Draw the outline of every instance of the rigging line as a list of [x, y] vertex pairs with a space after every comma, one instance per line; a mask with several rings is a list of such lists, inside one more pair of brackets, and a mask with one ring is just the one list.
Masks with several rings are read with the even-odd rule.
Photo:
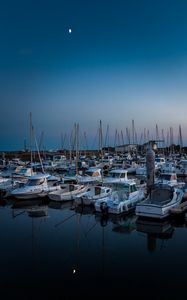
[[66, 218], [60, 222], [54, 225], [56, 227], [62, 224], [66, 221], [72, 217], [76, 215], [76, 213], [74, 213], [74, 214]]
[[94, 223], [96, 224], [93, 224], [91, 228], [84, 234], [86, 238], [87, 236], [87, 235], [97, 224], [97, 222]]
[[147, 237], [147, 234], [142, 232], [138, 232], [138, 236], [139, 235], [145, 238]]
[[22, 211], [16, 214], [13, 213], [13, 218], [15, 218], [20, 215], [26, 212], [25, 211], [25, 210]]
[[165, 241], [166, 240], [161, 240], [160, 250], [164, 250], [162, 249], [166, 248]]

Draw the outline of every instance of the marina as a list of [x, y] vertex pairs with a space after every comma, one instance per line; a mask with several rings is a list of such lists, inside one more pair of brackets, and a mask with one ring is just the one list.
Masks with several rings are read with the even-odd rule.
[[186, 300], [187, 264], [187, 233], [187, 86], [186, 82], [187, 66], [187, 1], [150, 0], [91, 0], [51, 0], [41, 1], [9, 0], [0, 2], [0, 34], [1, 38], [0, 59], [0, 243], [0, 295], [2, 300], [101, 300], [115, 299], [142, 300]]
[[[174, 299], [180, 295], [184, 295], [187, 263], [184, 256], [187, 249], [184, 242], [186, 234], [187, 224], [186, 214], [187, 210], [185, 191], [185, 177], [175, 176], [173, 169], [170, 176], [167, 169], [165, 178], [163, 174], [164, 164], [159, 171], [155, 167], [155, 183], [159, 188], [149, 194], [148, 202], [158, 203], [167, 202], [167, 206], [174, 201], [171, 197], [171, 191], [174, 198], [178, 197], [175, 205], [168, 209], [166, 216], [159, 218], [142, 217], [136, 214], [136, 208], [146, 201], [147, 194], [149, 187], [145, 176], [140, 178], [135, 174], [128, 174], [128, 169], [132, 162], [128, 159], [123, 159], [120, 170], [119, 163], [116, 169], [114, 154], [113, 161], [110, 165], [109, 171], [104, 176], [101, 168], [102, 181], [85, 181], [85, 185], [76, 178], [76, 161], [74, 172], [71, 176], [65, 171], [57, 170], [42, 174], [39, 170], [35, 173], [19, 180], [20, 187], [16, 187], [17, 177], [7, 177], [2, 175], [10, 173], [10, 168], [14, 170], [10, 159], [6, 167], [1, 169], [1, 178], [0, 189], [7, 181], [12, 180], [12, 188], [7, 195], [1, 193], [0, 211], [1, 251], [0, 262], [1, 266], [0, 277], [0, 285], [2, 294], [7, 300], [15, 297], [19, 299], [72, 299], [79, 297], [86, 299], [103, 295], [107, 298], [113, 293], [128, 295], [148, 299], [154, 289], [154, 294], [151, 299]], [[65, 190], [67, 185], [69, 198], [54, 198], [50, 196]], [[74, 196], [74, 186], [80, 185], [80, 189], [86, 188], [80, 195]], [[107, 211], [98, 209], [98, 203], [109, 205]], [[51, 179], [50, 186], [56, 189], [53, 193], [46, 185], [47, 179]], [[140, 191], [143, 196], [143, 188], [145, 195], [139, 199], [134, 198]], [[63, 158], [67, 169], [69, 165], [69, 158]], [[24, 170], [25, 166], [24, 160], [18, 160], [20, 165]], [[96, 157], [95, 164], [99, 165], [102, 158]], [[116, 174], [125, 174], [121, 181]], [[113, 206], [116, 210], [109, 208], [113, 200]], [[127, 208], [123, 210], [119, 210], [120, 205]], [[87, 164], [89, 170], [89, 159], [85, 158]], [[121, 196], [114, 199], [116, 193]], [[137, 169], [139, 165], [136, 159]], [[112, 180], [111, 174], [115, 174]], [[160, 191], [163, 185], [164, 191]], [[147, 172], [151, 171], [147, 168]]]

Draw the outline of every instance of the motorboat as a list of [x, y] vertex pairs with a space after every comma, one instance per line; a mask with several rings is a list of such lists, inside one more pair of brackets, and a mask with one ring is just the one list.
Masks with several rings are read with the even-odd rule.
[[111, 169], [108, 175], [103, 178], [103, 184], [108, 184], [123, 183], [128, 181], [128, 177], [127, 176], [128, 171], [124, 169], [118, 168], [120, 169]]
[[60, 188], [54, 191], [49, 192], [48, 195], [49, 199], [55, 201], [64, 201], [73, 200], [78, 196], [87, 190], [87, 186], [83, 185], [83, 184], [65, 183], [60, 185]]
[[96, 167], [91, 167], [87, 169], [81, 176], [79, 173], [76, 177], [78, 183], [84, 184], [91, 183], [97, 183], [102, 181], [102, 177], [101, 170], [103, 169]]
[[104, 199], [98, 199], [95, 203], [95, 208], [96, 212], [100, 212], [104, 214], [109, 213], [116, 214], [120, 214], [129, 212], [135, 209], [136, 205], [145, 198], [145, 189], [144, 185], [140, 186], [138, 186], [134, 180], [129, 180], [123, 184], [119, 184], [120, 188], [117, 190], [113, 190], [112, 194], [106, 198]]
[[16, 180], [12, 178], [0, 178], [0, 198], [9, 198], [7, 197], [11, 196], [11, 192], [15, 189], [24, 185], [27, 180], [26, 179], [24, 180], [25, 179]]
[[105, 186], [96, 185], [92, 185], [87, 188], [87, 191], [81, 194], [77, 197], [76, 197], [74, 202], [76, 206], [77, 205], [94, 205], [96, 200], [101, 199], [107, 198], [108, 196], [112, 194], [112, 188]]
[[175, 186], [172, 186], [168, 184], [158, 183], [159, 184], [154, 184], [150, 192], [145, 199], [136, 205], [135, 214], [140, 217], [162, 219], [168, 217], [170, 214], [170, 210], [179, 206], [179, 205], [182, 201], [183, 197], [183, 193], [184, 194], [182, 189]]
[[177, 175], [176, 172], [172, 171], [170, 172], [161, 172], [157, 178], [155, 179], [155, 183], [167, 184], [171, 186], [183, 187], [185, 183], [181, 181], [178, 181]]

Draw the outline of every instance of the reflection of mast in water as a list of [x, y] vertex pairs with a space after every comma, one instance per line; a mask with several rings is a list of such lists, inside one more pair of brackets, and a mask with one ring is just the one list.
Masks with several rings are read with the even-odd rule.
[[156, 240], [157, 238], [150, 233], [147, 233], [147, 250], [150, 252], [154, 252], [156, 249]]
[[92, 207], [79, 207], [79, 206], [75, 208], [77, 218], [76, 235], [76, 251], [77, 249], [76, 256], [76, 264], [73, 265], [73, 269], [72, 270], [73, 274], [76, 274], [80, 269], [80, 243], [81, 233], [83, 233], [85, 238], [87, 238], [88, 233], [90, 233], [95, 227], [97, 223], [97, 220], [93, 225], [92, 223], [90, 227], [89, 224], [86, 224], [86, 230], [85, 232], [82, 227], [82, 231], [80, 226], [84, 224], [81, 224], [81, 217], [86, 215], [89, 216], [89, 220], [88, 218], [89, 221], [91, 216], [91, 219], [94, 211]]
[[99, 222], [101, 226], [100, 225], [101, 229], [101, 268], [103, 276], [105, 276], [105, 260], [106, 256], [105, 241], [105, 228], [107, 225], [109, 220], [109, 216], [108, 215], [96, 214], [95, 213], [95, 218], [97, 223]]
[[105, 231], [105, 226], [102, 226], [102, 271], [104, 275], [105, 267], [105, 234], [104, 229]]
[[79, 272], [80, 258], [80, 216], [81, 216], [80, 214], [76, 214], [77, 219], [76, 234], [76, 250], [77, 248], [76, 255], [76, 262], [73, 266], [72, 268], [72, 272], [73, 274], [77, 274], [78, 270]]
[[77, 275], [77, 273], [79, 270], [78, 266], [79, 266], [79, 252], [80, 231], [79, 229], [80, 225], [80, 216], [76, 212], [72, 214], [67, 216], [67, 217], [62, 220], [54, 225], [56, 227], [60, 226], [76, 216], [77, 218], [77, 222], [75, 222], [76, 228], [76, 236], [75, 234], [76, 240], [76, 245], [74, 245], [74, 241], [72, 238], [71, 242], [72, 240], [73, 249], [76, 248], [76, 253], [75, 257], [76, 263], [72, 263], [71, 267], [70, 265], [71, 273], [73, 276]]
[[36, 271], [37, 271], [38, 265], [37, 258], [39, 258], [37, 250], [40, 250], [39, 243], [39, 234], [41, 227], [42, 222], [46, 222], [46, 217], [31, 217], [31, 233], [32, 251], [32, 269]]

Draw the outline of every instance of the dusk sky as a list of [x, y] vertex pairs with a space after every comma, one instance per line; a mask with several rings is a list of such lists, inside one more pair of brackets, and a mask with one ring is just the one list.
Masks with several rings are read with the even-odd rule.
[[[86, 134], [89, 148], [97, 148], [98, 144], [97, 134], [100, 120], [102, 120], [103, 137], [109, 125], [109, 136], [112, 147], [116, 130], [124, 133], [125, 140], [126, 128], [132, 129], [133, 119], [138, 140], [145, 129], [149, 131], [150, 137], [155, 137], [155, 126], [158, 125], [159, 135], [164, 131], [165, 138], [169, 129], [173, 128], [175, 144], [177, 143], [178, 131], [181, 124], [184, 145], [187, 145], [187, 0], [112, 0], [108, 1], [100, 0], [91, 1], [87, 0], [7, 0], [0, 3], [0, 35], [1, 41], [0, 54], [0, 97], [1, 101], [0, 118], [0, 150], [12, 150], [23, 149], [25, 140], [29, 144], [29, 113], [32, 112], [33, 124], [38, 142], [43, 131], [45, 148], [59, 148], [61, 144], [61, 137], [70, 136], [75, 123], [79, 124], [81, 138]], [[65, 146], [68, 147], [68, 141]]]

